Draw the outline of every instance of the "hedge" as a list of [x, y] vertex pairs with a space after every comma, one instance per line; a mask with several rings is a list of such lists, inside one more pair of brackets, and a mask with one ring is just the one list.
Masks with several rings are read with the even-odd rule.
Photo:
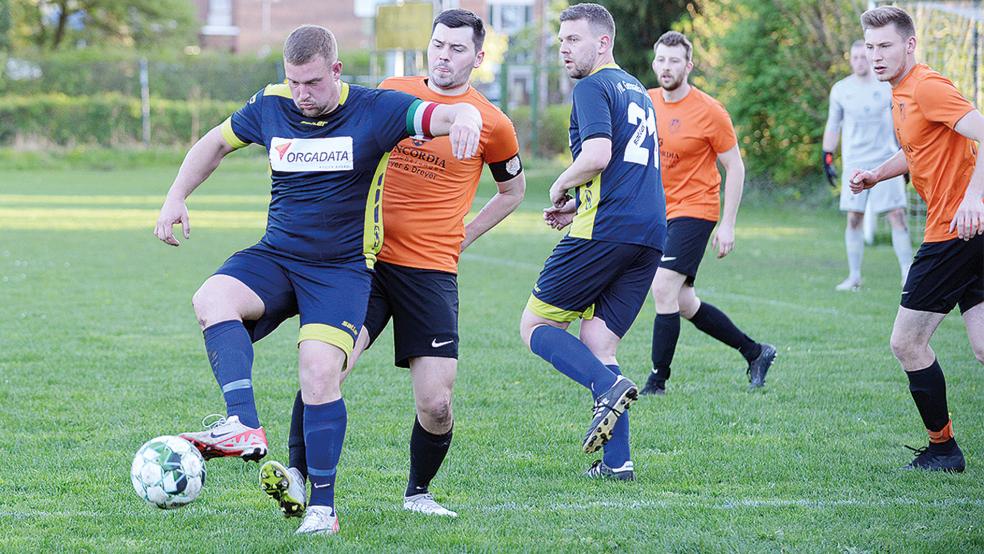
[[[31, 143], [52, 144], [62, 146], [94, 144], [109, 146], [137, 144], [142, 140], [141, 104], [139, 99], [111, 93], [96, 96], [80, 97], [58, 94], [0, 97], [0, 144]], [[201, 100], [196, 102], [151, 98], [151, 142], [156, 145], [190, 144], [241, 106], [241, 102]]]

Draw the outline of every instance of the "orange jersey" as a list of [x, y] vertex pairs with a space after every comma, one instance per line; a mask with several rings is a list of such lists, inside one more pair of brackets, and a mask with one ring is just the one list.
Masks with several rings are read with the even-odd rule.
[[377, 260], [402, 266], [456, 273], [461, 244], [465, 236], [464, 219], [470, 209], [485, 164], [496, 164], [507, 161], [504, 168], [510, 176], [518, 175], [521, 169], [516, 133], [511, 120], [474, 88], [459, 96], [445, 96], [429, 90], [424, 77], [387, 78], [379, 87], [405, 92], [424, 100], [448, 104], [464, 102], [476, 107], [482, 115], [483, 125], [477, 156], [467, 160], [458, 160], [453, 155], [448, 137], [440, 137], [427, 141], [406, 138], [391, 152], [386, 170], [383, 192], [383, 218], [384, 240]]
[[923, 64], [918, 64], [892, 90], [892, 114], [897, 138], [906, 158], [913, 185], [927, 205], [927, 217], [924, 242], [940, 242], [957, 238], [957, 232], [949, 232], [949, 226], [966, 191], [976, 162], [977, 148], [975, 142], [952, 130], [957, 122], [975, 108], [957, 90], [952, 82]]
[[662, 179], [666, 197], [667, 219], [678, 217], [692, 217], [712, 221], [719, 220], [721, 178], [716, 162], [718, 154], [728, 151], [737, 144], [737, 138], [729, 115], [721, 103], [693, 86], [689, 93], [680, 101], [669, 103], [663, 99], [662, 89], [652, 89], [648, 91], [655, 109], [659, 139]]

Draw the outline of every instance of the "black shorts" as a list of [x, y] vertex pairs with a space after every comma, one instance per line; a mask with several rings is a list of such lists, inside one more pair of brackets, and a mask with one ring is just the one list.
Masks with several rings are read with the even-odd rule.
[[428, 356], [458, 359], [458, 293], [456, 275], [449, 272], [400, 266], [378, 261], [375, 264], [371, 291], [364, 325], [370, 337], [370, 347], [392, 318], [393, 323], [395, 366], [409, 368], [410, 358]]
[[667, 236], [659, 266], [687, 276], [685, 283], [689, 286], [693, 286], [697, 272], [711, 234], [717, 222], [691, 217], [678, 217], [667, 220]]
[[962, 314], [984, 300], [984, 235], [978, 235], [969, 241], [954, 239], [942, 242], [924, 243], [916, 254], [908, 274], [901, 298], [901, 306], [913, 310], [947, 314], [958, 304]]

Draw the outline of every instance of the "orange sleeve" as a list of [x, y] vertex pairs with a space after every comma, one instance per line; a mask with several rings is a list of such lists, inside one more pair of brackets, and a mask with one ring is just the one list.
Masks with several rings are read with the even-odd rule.
[[929, 121], [942, 123], [951, 128], [955, 126], [958, 121], [975, 108], [969, 101], [965, 99], [951, 82], [942, 76], [930, 75], [915, 86], [914, 99]]
[[[484, 160], [486, 164], [490, 164], [504, 161], [516, 155], [519, 151], [518, 141], [515, 129], [510, 119], [500, 112], [495, 111], [496, 117], [495, 124], [487, 140], [484, 151]], [[492, 115], [492, 113], [487, 113], [482, 116], [487, 117]]]
[[737, 139], [733, 124], [729, 115], [722, 105], [714, 101], [709, 112], [712, 120], [711, 123], [710, 143], [716, 154], [720, 154], [732, 149], [737, 143]]

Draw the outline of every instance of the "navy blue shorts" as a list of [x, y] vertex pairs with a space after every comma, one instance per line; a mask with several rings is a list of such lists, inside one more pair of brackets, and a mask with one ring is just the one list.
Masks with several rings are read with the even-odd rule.
[[970, 240], [952, 239], [944, 242], [924, 243], [916, 253], [904, 286], [901, 298], [901, 306], [913, 310], [946, 314], [958, 305], [962, 314], [984, 301], [984, 235], [977, 235]]
[[215, 273], [227, 275], [242, 282], [260, 297], [264, 304], [264, 314], [259, 320], [245, 322], [254, 342], [273, 331], [279, 324], [294, 315], [300, 314], [300, 329], [298, 343], [305, 340], [316, 340], [336, 346], [349, 355], [364, 321], [371, 285], [371, 272], [363, 260], [343, 264], [335, 263], [302, 261], [278, 253], [259, 244], [233, 254]]
[[582, 239], [565, 236], [554, 249], [543, 267], [526, 307], [533, 313], [548, 320], [565, 323], [580, 318], [589, 319], [596, 317], [604, 321], [609, 329], [619, 337], [624, 337], [646, 300], [654, 275], [659, 265], [660, 251], [646, 246]]
[[660, 267], [671, 270], [686, 276], [685, 284], [693, 287], [699, 266], [703, 257], [711, 234], [716, 223], [712, 221], [690, 217], [678, 217], [667, 220], [667, 236], [660, 263]]
[[408, 368], [411, 358], [429, 356], [458, 359], [458, 291], [456, 275], [448, 272], [400, 266], [378, 261], [375, 263], [370, 299], [364, 325], [370, 337], [370, 346], [381, 333], [392, 317], [393, 323], [395, 366]]

